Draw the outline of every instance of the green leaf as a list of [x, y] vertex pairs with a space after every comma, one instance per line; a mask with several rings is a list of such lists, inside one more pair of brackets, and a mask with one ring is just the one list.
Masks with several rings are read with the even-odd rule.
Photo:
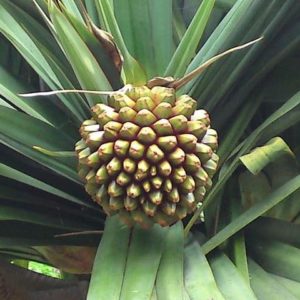
[[[7, 179], [3, 180], [2, 178], [1, 183], [0, 198], [3, 204], [7, 202], [7, 206], [16, 207], [34, 207], [43, 211], [43, 212], [48, 211], [55, 210], [58, 201], [60, 201], [60, 209], [61, 213], [66, 214], [70, 217], [83, 218], [86, 223], [91, 222], [102, 222], [102, 220], [99, 216], [99, 211], [88, 202], [84, 198], [80, 204], [81, 209], [84, 205], [85, 209], [86, 210], [82, 211], [78, 210], [78, 205], [75, 211], [72, 206], [74, 202], [65, 201], [65, 203], [62, 203], [64, 198], [58, 198], [52, 194], [46, 193], [48, 192], [43, 192], [39, 189], [31, 189], [31, 193], [28, 193], [28, 185], [24, 184], [18, 184], [18, 188], [16, 188], [16, 181]], [[26, 194], [26, 197], [23, 195]]]
[[182, 300], [184, 291], [183, 276], [183, 249], [184, 243], [183, 226], [181, 222], [178, 222], [170, 228], [167, 235], [165, 242], [165, 248], [163, 252], [157, 275], [156, 282], [157, 293], [158, 299], [171, 300]]
[[247, 228], [247, 235], [251, 238], [258, 237], [261, 241], [262, 239], [269, 240], [275, 240], [292, 245], [296, 247], [300, 248], [300, 224], [295, 224], [288, 222], [268, 217], [263, 217], [250, 224]]
[[184, 290], [184, 294], [183, 299], [186, 300], [191, 300], [191, 298], [190, 298], [188, 293], [187, 292], [185, 288]]
[[[153, 0], [141, 0], [133, 2], [129, 0], [128, 2], [130, 11], [132, 25], [134, 46], [135, 52], [135, 57], [140, 63], [144, 68], [147, 75], [147, 79], [153, 78], [156, 74], [154, 60], [155, 62], [154, 53], [154, 48], [152, 42], [151, 22], [150, 9], [150, 3]], [[168, 0], [163, 2], [169, 2]]]
[[[241, 174], [239, 179], [243, 206], [247, 208], [258, 202], [263, 201], [269, 192], [279, 187], [295, 176], [299, 175], [299, 169], [296, 161], [292, 155], [285, 155], [278, 158], [267, 166], [264, 171], [255, 176], [247, 172]], [[288, 221], [293, 221], [295, 217], [299, 214], [300, 210], [299, 195], [300, 191], [296, 191], [286, 199], [268, 211], [265, 215], [276, 218]], [[256, 189], [253, 189], [254, 185]]]
[[41, 256], [28, 254], [23, 252], [14, 252], [13, 250], [9, 250], [7, 251], [0, 251], [1, 255], [1, 256], [3, 259], [7, 258], [7, 261], [12, 261], [16, 259], [17, 261], [18, 259], [20, 260], [35, 261], [43, 263], [47, 263], [43, 257]]
[[[94, 227], [95, 229], [95, 224], [88, 224], [90, 223], [81, 224], [82, 228], [78, 228], [79, 223], [75, 221], [75, 227], [72, 226], [67, 229], [57, 227], [57, 224], [61, 224], [61, 215], [57, 214], [54, 214], [56, 217], [54, 226], [50, 225], [50, 226], [38, 224], [33, 224], [34, 220], [27, 222], [23, 222], [15, 220], [11, 221], [1, 221], [0, 249], [11, 249], [11, 247], [29, 247], [42, 245], [46, 246], [53, 245], [60, 245], [89, 246], [98, 247], [100, 235], [80, 235], [65, 237], [56, 237], [57, 234], [64, 233], [67, 231], [72, 232], [86, 230], [90, 230]], [[68, 219], [67, 215], [63, 215], [64, 219]], [[23, 213], [24, 217], [26, 217], [26, 213]]]
[[106, 26], [108, 31], [111, 33], [115, 40], [117, 45], [121, 52], [124, 58], [123, 68], [124, 82], [127, 84], [131, 83], [132, 84], [142, 85], [146, 83], [146, 76], [143, 70], [139, 64], [130, 54], [126, 46], [113, 12], [112, 8], [107, 0], [97, 0], [96, 4], [99, 14], [104, 18], [104, 22]]
[[216, 0], [216, 6], [227, 10], [230, 10], [237, 0]]
[[[49, 2], [49, 12], [58, 37], [63, 48], [83, 88], [88, 90], [109, 91], [111, 90], [111, 86], [102, 70], [98, 64], [95, 58], [69, 21], [58, 9], [52, 2]], [[100, 102], [99, 97], [88, 95], [87, 96], [90, 105]]]
[[[237, 45], [241, 43], [239, 33], [240, 35], [242, 31], [245, 36], [244, 28], [250, 21], [253, 14], [257, 14], [259, 10], [265, 5], [262, 3], [255, 3], [251, 0], [245, 0], [243, 1], [238, 1], [230, 11], [226, 15], [214, 31], [201, 49], [196, 55], [190, 64], [187, 69], [187, 73], [191, 71], [196, 68], [204, 62], [218, 53], [224, 51], [224, 50]], [[185, 91], [189, 91], [194, 83], [201, 81], [200, 80], [199, 78], [187, 85]], [[220, 62], [209, 69], [215, 68], [223, 62]], [[200, 77], [202, 78], [209, 70]], [[199, 85], [197, 83], [197, 88]], [[250, 7], [252, 8], [250, 11]]]
[[12, 207], [1, 204], [0, 220], [3, 221], [11, 220], [16, 221], [22, 221], [28, 223], [36, 224], [45, 226], [67, 230], [83, 230], [89, 228], [88, 224], [84, 222], [79, 222], [77, 218], [63, 218], [63, 215], [57, 212], [55, 213], [42, 214], [40, 210], [34, 210], [28, 211], [28, 209], [20, 207]]
[[[237, 269], [242, 276], [246, 283], [250, 286], [248, 268], [247, 259], [247, 255], [245, 241], [244, 232], [242, 231], [235, 234], [232, 238], [231, 242], [232, 248], [232, 259]], [[231, 220], [234, 220], [237, 216], [241, 214], [242, 210], [241, 204], [239, 200], [237, 199], [231, 198], [230, 201], [230, 207], [229, 205], [230, 210]]]
[[[40, 16], [39, 12], [32, 8], [34, 7], [34, 6], [32, 2], [20, 0], [12, 0], [10, 2], [12, 3], [16, 6], [20, 8], [37, 20], [41, 22], [42, 22], [41, 16]], [[44, 0], [33, 0], [39, 3], [43, 10], [45, 10], [47, 9], [47, 5]]]
[[107, 218], [104, 232], [99, 246], [97, 252], [94, 264], [88, 293], [87, 300], [108, 299], [115, 300], [119, 300], [127, 257], [130, 231], [126, 225], [121, 224], [117, 216]]
[[77, 20], [84, 24], [84, 21], [80, 12], [76, 4], [76, 1], [72, 0], [62, 0], [63, 5], [67, 8], [67, 10], [71, 12]]
[[122, 85], [120, 79], [120, 75], [111, 57], [108, 52], [108, 49], [106, 49], [101, 41], [99, 41], [92, 31], [92, 30], [88, 28], [85, 24], [81, 22], [75, 17], [66, 10], [64, 10], [64, 14], [70, 21], [80, 36], [83, 41], [88, 47], [90, 51], [98, 63], [103, 72], [109, 81], [114, 90], [118, 90]]
[[298, 175], [276, 190], [271, 193], [262, 201], [256, 204], [243, 213], [233, 221], [221, 230], [214, 236], [207, 241], [202, 247], [205, 254], [209, 252], [218, 246], [234, 234], [251, 222], [263, 214], [274, 206], [282, 201], [291, 194], [300, 188], [300, 175]]
[[230, 154], [232, 154], [232, 150], [236, 147], [239, 141], [243, 135], [251, 120], [254, 116], [260, 104], [262, 97], [251, 97], [251, 101], [249, 101], [243, 106], [238, 115], [232, 122], [229, 129], [224, 133], [222, 142], [218, 148], [217, 153], [220, 158], [220, 165], [225, 161]]
[[[44, 28], [28, 15], [5, 0], [0, 3], [0, 30], [30, 64], [34, 69], [52, 89], [65, 88], [69, 88], [74, 89], [74, 84], [78, 83], [68, 63], [62, 55], [63, 55], [52, 36]], [[75, 95], [68, 95], [68, 97], [60, 95], [61, 102], [68, 113], [78, 125], [87, 117], [87, 106], [81, 96]]]
[[184, 35], [171, 60], [165, 72], [165, 76], [172, 76], [178, 78], [184, 75], [187, 67], [194, 55], [205, 28], [214, 5], [215, 0], [203, 0], [198, 10], [187, 30]]
[[[274, 91], [282, 85], [281, 93], [285, 91], [290, 84], [284, 88], [282, 79], [283, 75], [282, 66], [288, 64], [288, 56], [292, 56], [297, 47], [300, 39], [298, 34], [300, 26], [291, 20], [291, 26], [287, 25], [290, 30], [283, 35], [278, 33], [277, 38], [272, 38], [272, 43], [268, 44], [260, 54], [259, 58], [247, 70], [240, 78], [244, 78], [237, 84], [228, 90], [227, 95], [220, 98], [221, 101], [213, 112], [218, 116], [217, 122], [219, 127], [225, 126], [229, 120], [238, 113], [245, 102], [249, 101], [249, 97], [255, 97], [256, 93], [264, 86], [264, 91], [267, 91], [270, 86]], [[272, 129], [272, 127], [267, 128], [262, 137], [266, 136], [264, 141], [273, 137], [272, 133], [277, 136], [281, 132], [283, 119], [278, 120], [277, 126]], [[289, 99], [291, 95], [295, 94], [299, 88], [299, 83], [296, 88], [290, 88], [281, 99]], [[280, 80], [274, 82], [273, 75], [274, 68], [278, 68], [278, 72], [280, 72]], [[264, 93], [264, 99], [268, 99], [274, 103], [277, 101], [275, 97]], [[287, 18], [275, 21], [280, 28]], [[295, 118], [294, 116], [291, 121], [285, 120], [287, 128], [294, 122]], [[285, 12], [280, 13], [284, 15], [289, 13], [290, 8], [285, 8]], [[276, 12], [281, 5], [280, 1], [278, 1], [275, 10]], [[270, 114], [266, 113], [265, 112], [264, 118]], [[297, 14], [298, 12], [293, 10], [293, 14]], [[204, 99], [204, 97], [199, 95], [198, 97]], [[221, 80], [223, 84], [224, 75]], [[273, 16], [271, 13], [271, 17], [273, 20]], [[277, 91], [276, 95], [280, 95]], [[293, 6], [293, 1], [290, 2]], [[286, 75], [289, 77], [292, 75]], [[263, 80], [267, 77], [267, 80]], [[293, 79], [293, 82], [297, 81]], [[297, 75], [292, 77], [297, 77]]]
[[2, 106], [12, 109], [14, 109], [12, 106], [0, 97], [0, 106]]
[[300, 282], [300, 263], [299, 259], [300, 255], [300, 249], [284, 243], [276, 241], [266, 241], [254, 239], [256, 240], [249, 243], [250, 252], [254, 259], [267, 271], [275, 274], [281, 276], [285, 277], [292, 280]]
[[113, 0], [114, 8], [119, 8], [114, 10], [115, 20], [117, 22], [119, 30], [119, 34], [120, 34], [128, 52], [134, 57], [135, 57], [135, 49], [133, 33], [133, 23], [131, 20], [134, 16], [131, 12], [129, 0]]
[[[173, 40], [172, 17], [172, 0], [167, 0], [163, 1], [159, 0], [151, 0], [148, 1], [150, 17], [151, 21], [151, 32], [152, 40], [149, 41], [154, 45], [155, 45], [154, 50], [155, 72], [157, 73], [154, 75], [163, 75], [167, 66], [171, 60], [174, 50]], [[149, 58], [146, 59], [149, 60]]]
[[181, 13], [180, 8], [175, 0], [173, 3], [173, 32], [175, 44], [178, 45], [182, 39], [186, 31], [186, 26]]
[[70, 138], [57, 129], [39, 120], [14, 110], [0, 106], [0, 138], [1, 142], [18, 152], [19, 152], [28, 157], [43, 165], [57, 173], [66, 177], [77, 183], [81, 183], [75, 170], [76, 162], [71, 160], [50, 157], [33, 149], [33, 146], [37, 146], [54, 151], [61, 151], [73, 149], [75, 141]]
[[97, 13], [95, 2], [94, 0], [85, 0], [85, 5], [88, 13], [94, 23], [98, 26], [100, 25], [100, 24]]
[[[215, 46], [221, 51], [234, 45], [238, 45], [264, 35], [264, 41], [248, 49], [248, 51], [241, 51], [229, 56], [219, 64], [217, 63], [198, 79], [193, 91], [193, 96], [197, 98], [204, 99], [198, 104], [202, 105], [206, 102], [207, 109], [212, 110], [219, 103], [226, 101], [227, 106], [226, 113], [228, 115], [230, 110], [237, 109], [238, 105], [232, 103], [231, 98], [227, 98], [232, 89], [241, 90], [242, 97], [244, 97], [243, 92], [251, 90], [258, 82], [259, 77], [257, 73], [260, 72], [260, 76], [264, 76], [270, 70], [275, 61], [278, 62], [278, 58], [277, 53], [284, 49], [287, 45], [282, 44], [279, 49], [271, 45], [265, 48], [270, 40], [275, 44], [274, 36], [278, 34], [278, 39], [282, 37], [279, 32], [282, 27], [287, 15], [294, 5], [294, 1], [286, 1], [283, 5], [281, 1], [264, 2], [258, 1], [238, 1], [219, 25], [198, 55], [206, 58], [209, 52], [216, 50]], [[265, 52], [273, 50], [275, 48], [277, 52], [276, 55], [268, 55], [267, 66], [265, 61], [260, 61], [261, 57]], [[258, 62], [254, 63], [256, 60], [263, 65], [263, 69], [258, 67]], [[248, 73], [253, 68], [257, 69], [255, 73]], [[243, 104], [242, 100], [236, 99], [236, 103]], [[251, 28], [251, 30], [245, 30], [245, 28]], [[221, 87], [216, 90], [216, 86]], [[234, 11], [234, 15], [230, 14]], [[252, 22], [255, 18], [255, 23]], [[186, 88], [189, 90], [190, 86]]]
[[[278, 187], [285, 183], [291, 178], [299, 174], [299, 167], [298, 163], [294, 157], [290, 155], [286, 155], [281, 157], [272, 163], [267, 166], [264, 170], [268, 179], [271, 183], [273, 189]], [[300, 203], [299, 199], [300, 191], [297, 191], [294, 193], [283, 202], [278, 205], [268, 212], [268, 216], [270, 216], [292, 222], [297, 216], [300, 212]]]
[[276, 111], [270, 116], [255, 130], [251, 133], [245, 141], [241, 143], [241, 145], [237, 147], [237, 153], [233, 159], [228, 162], [228, 165], [224, 165], [223, 168], [224, 171], [221, 170], [220, 175], [218, 180], [209, 193], [200, 209], [197, 210], [185, 228], [185, 236], [187, 234], [194, 223], [198, 218], [202, 210], [206, 208], [215, 198], [223, 187], [224, 185], [239, 165], [239, 157], [243, 155], [248, 152], [259, 139], [265, 130], [271, 126], [276, 126], [276, 122], [288, 113], [293, 110], [297, 108], [300, 103], [300, 92], [298, 92]]
[[66, 116], [51, 99], [47, 98], [29, 98], [25, 99], [17, 94], [24, 93], [28, 93], [33, 90], [33, 87], [29, 86], [28, 83], [24, 83], [19, 80], [0, 66], [0, 90], [2, 95], [11, 102], [14, 106], [28, 114], [45, 122], [55, 127], [58, 127], [62, 130], [69, 135], [73, 135], [77, 130], [73, 124], [70, 121], [66, 122]]
[[158, 298], [157, 299], [157, 294], [156, 287], [154, 286], [150, 300], [157, 300]]
[[9, 167], [1, 163], [0, 164], [0, 175], [17, 181], [47, 192], [51, 194], [55, 195], [59, 197], [64, 198], [75, 203], [82, 204], [82, 201], [79, 199], [62, 191], [55, 188], [41, 181], [36, 179], [16, 170]]
[[115, 14], [122, 34], [125, 42], [131, 55], [137, 59], [140, 64], [144, 67], [147, 74], [147, 79], [151, 79], [155, 76], [162, 76], [166, 67], [170, 60], [174, 50], [173, 42], [172, 21], [172, 0], [167, 0], [163, 1], [157, 0], [144, 0], [133, 2], [129, 0], [114, 0]]
[[297, 298], [295, 299], [300, 299], [300, 283], [283, 277], [271, 274], [270, 274], [272, 278], [273, 278], [280, 283], [280, 285], [284, 286], [287, 290]]
[[257, 264], [253, 260], [249, 259], [249, 264], [251, 279], [251, 285], [256, 295], [258, 300], [269, 299], [280, 300], [285, 299], [289, 299], [294, 300], [298, 299], [283, 286]]
[[215, 56], [214, 56], [192, 71], [181, 78], [180, 79], [176, 79], [174, 82], [169, 85], [169, 87], [172, 87], [176, 89], [180, 89], [181, 87], [185, 85], [189, 82], [194, 78], [195, 78], [205, 71], [211, 65], [222, 58], [234, 52], [239, 51], [256, 43], [263, 39], [263, 37], [259, 38], [251, 41], [241, 45], [229, 49]]
[[267, 176], [262, 172], [256, 175], [252, 175], [248, 170], [239, 176], [239, 182], [241, 198], [242, 206], [247, 209], [259, 202], [264, 200], [272, 190], [270, 183]]
[[293, 111], [287, 114], [280, 119], [276, 126], [272, 126], [266, 129], [264, 133], [263, 134], [261, 139], [264, 140], [268, 139], [270, 137], [277, 135], [293, 126], [298, 124], [300, 119], [300, 111], [298, 110], [294, 111]]
[[217, 254], [210, 258], [209, 261], [216, 281], [219, 288], [225, 299], [236, 300], [241, 300], [239, 299], [248, 300], [255, 300], [257, 299], [254, 294], [250, 287], [249, 287], [244, 279], [227, 256], [221, 253], [217, 253]]
[[126, 267], [120, 300], [148, 300], [151, 296], [154, 286], [155, 281], [165, 242], [167, 232], [167, 228], [163, 228], [156, 224], [150, 229], [146, 230], [139, 227], [135, 226], [132, 233]]
[[207, 299], [208, 300], [212, 299], [217, 300], [224, 300], [224, 298], [220, 292], [217, 286], [213, 275], [205, 256], [202, 251], [197, 241], [193, 240], [186, 245], [184, 251], [184, 278], [186, 290], [191, 300]]
[[241, 156], [240, 159], [250, 172], [255, 175], [259, 173], [263, 168], [271, 162], [276, 161], [280, 157], [286, 154], [293, 156], [293, 153], [289, 147], [281, 137], [275, 137], [265, 144], [264, 146], [258, 147], [253, 150], [248, 154]]

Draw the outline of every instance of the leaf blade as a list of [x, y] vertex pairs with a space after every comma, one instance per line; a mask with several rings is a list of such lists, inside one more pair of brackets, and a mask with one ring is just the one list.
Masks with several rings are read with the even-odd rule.
[[179, 222], [169, 228], [168, 234], [166, 238], [165, 245], [158, 271], [156, 279], [156, 288], [158, 299], [173, 300], [179, 300], [183, 299], [184, 288], [183, 279], [183, 251], [184, 241], [183, 226], [181, 222]]
[[[49, 12], [55, 29], [60, 42], [83, 88], [91, 90], [111, 90], [111, 85], [94, 57], [74, 28], [65, 17], [52, 2], [49, 2]], [[90, 105], [96, 104], [100, 100], [87, 94], [87, 97]]]
[[185, 73], [187, 65], [189, 64], [196, 50], [196, 48], [201, 38], [210, 15], [214, 5], [215, 0], [204, 0], [199, 8], [190, 25], [184, 35], [171, 60], [165, 72], [165, 76], [169, 76], [180, 77]]
[[203, 249], [204, 253], [208, 253], [219, 245], [235, 233], [257, 218], [270, 209], [275, 205], [279, 203], [283, 200], [288, 196], [300, 188], [300, 175], [298, 175], [276, 190], [266, 197], [265, 200], [253, 206], [225, 227], [203, 245]]
[[126, 226], [122, 225], [118, 219], [118, 215], [107, 219], [103, 236], [99, 245], [94, 263], [92, 274], [87, 297], [87, 300], [105, 299], [118, 300], [120, 295], [127, 256], [130, 231]]
[[[163, 244], [167, 233], [165, 229], [156, 224], [145, 232], [145, 230], [137, 226], [134, 227], [130, 244], [126, 267], [122, 289], [120, 299], [123, 300], [148, 300], [151, 296], [154, 286], [156, 276], [163, 250]], [[135, 279], [139, 278], [139, 280]]]

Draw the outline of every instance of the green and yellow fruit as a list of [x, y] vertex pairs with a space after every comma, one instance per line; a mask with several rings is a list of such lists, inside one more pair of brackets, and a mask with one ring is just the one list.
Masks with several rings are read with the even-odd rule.
[[183, 218], [196, 209], [198, 203], [202, 201], [207, 190], [211, 185], [211, 178], [217, 169], [218, 157], [215, 153], [217, 146], [217, 132], [210, 128], [210, 118], [205, 110], [196, 110], [196, 101], [187, 95], [176, 97], [175, 89], [157, 86], [150, 89], [146, 86], [136, 87], [128, 85], [119, 91], [112, 94], [108, 100], [108, 104], [97, 104], [92, 109], [92, 118], [83, 122], [80, 131], [82, 138], [76, 145], [75, 149], [79, 160], [79, 175], [85, 182], [85, 189], [97, 203], [101, 205], [105, 212], [110, 215], [118, 213], [122, 221], [130, 226], [137, 223], [144, 227], [148, 227], [157, 222], [162, 226], [167, 226]]

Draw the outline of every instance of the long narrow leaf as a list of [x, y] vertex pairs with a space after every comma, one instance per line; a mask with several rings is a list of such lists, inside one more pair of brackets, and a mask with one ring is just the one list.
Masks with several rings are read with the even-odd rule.
[[170, 62], [165, 72], [165, 76], [166, 75], [172, 76], [177, 78], [182, 76], [185, 73], [187, 65], [188, 65], [195, 54], [195, 52], [201, 38], [210, 15], [214, 5], [215, 0], [204, 0], [201, 4], [190, 25], [185, 33]]
[[199, 245], [197, 241], [194, 241], [185, 246], [184, 257], [184, 275], [185, 287], [188, 294], [191, 300], [207, 299], [224, 300], [224, 298], [220, 292], [217, 286], [213, 275], [208, 262]]
[[79, 199], [62, 191], [55, 188], [41, 181], [27, 175], [21, 172], [11, 168], [3, 164], [0, 164], [0, 175], [17, 181], [47, 192], [54, 195], [67, 199], [75, 203], [82, 204], [82, 201]]
[[[62, 14], [54, 4], [50, 4], [49, 9], [50, 13], [56, 32], [63, 47], [83, 88], [93, 90], [111, 90], [111, 87], [105, 75], [92, 54], [86, 45], [64, 15]], [[87, 95], [90, 105], [100, 102], [98, 98]]]
[[[22, 11], [5, 0], [0, 5], [0, 30], [30, 64], [35, 70], [45, 81], [48, 85], [54, 89], [61, 88], [74, 88], [74, 84], [77, 84], [74, 74], [66, 60], [62, 59], [62, 53], [57, 53], [57, 48], [53, 49], [52, 45], [56, 44], [52, 37], [42, 26], [38, 24]], [[61, 95], [61, 101], [68, 112], [77, 122], [78, 125], [81, 120], [87, 116], [87, 108], [82, 98], [76, 95], [70, 95], [67, 97]], [[58, 60], [59, 57], [62, 61], [62, 64]], [[20, 25], [21, 22], [23, 26]]]
[[276, 190], [266, 197], [264, 201], [260, 202], [253, 206], [241, 215], [220, 231], [203, 245], [203, 249], [204, 253], [208, 253], [216, 247], [218, 246], [235, 233], [260, 216], [277, 204], [284, 200], [288, 196], [300, 188], [300, 175], [298, 175]]
[[133, 230], [129, 250], [120, 300], [148, 300], [152, 293], [158, 269], [162, 254], [166, 236], [167, 230], [162, 228], [158, 225], [154, 225], [152, 228], [146, 231], [141, 228], [136, 226]]
[[276, 280], [283, 286], [292, 294], [297, 298], [295, 299], [300, 299], [300, 283], [280, 276], [274, 275], [271, 274], [271, 278], [272, 277]]
[[180, 221], [169, 229], [167, 237], [165, 241], [165, 248], [163, 252], [157, 275], [156, 281], [157, 293], [158, 299], [171, 300], [182, 300], [184, 292], [183, 275], [183, 251], [184, 241], [183, 226]]
[[58, 127], [62, 130], [69, 135], [74, 135], [75, 129], [70, 121], [66, 123], [66, 116], [62, 111], [55, 103], [55, 102], [48, 98], [46, 99], [39, 98], [31, 99], [33, 98], [25, 99], [17, 94], [30, 92], [34, 89], [27, 84], [28, 83], [24, 83], [16, 78], [6, 70], [0, 66], [0, 91], [3, 96], [8, 100], [16, 107], [28, 114], [45, 122], [55, 127]]
[[172, 55], [174, 51], [173, 39], [172, 20], [172, 0], [167, 0], [163, 1], [159, 0], [150, 0], [148, 2], [151, 21], [152, 29], [151, 27], [152, 39], [152, 43], [155, 45], [154, 50], [154, 59], [156, 63], [156, 75], [163, 75], [166, 68], [171, 59]]
[[247, 229], [247, 234], [252, 238], [255, 236], [261, 239], [266, 239], [266, 240], [270, 239], [280, 241], [294, 246], [300, 248], [300, 224], [296, 224], [276, 219], [263, 217], [265, 218], [260, 218], [251, 224]]
[[38, 146], [50, 150], [58, 151], [73, 150], [75, 141], [71, 138], [65, 135], [60, 131], [53, 127], [39, 120], [14, 110], [0, 106], [0, 142], [15, 150], [56, 172], [78, 183], [80, 183], [74, 167], [76, 166], [75, 161], [50, 157], [34, 149], [33, 146]]
[[88, 300], [103, 300], [107, 299], [116, 300], [120, 300], [120, 295], [124, 273], [128, 250], [130, 231], [126, 226], [120, 223], [118, 216], [107, 218], [105, 229], [99, 246], [97, 252], [92, 273], [87, 299]]
[[139, 64], [130, 54], [126, 46], [113, 12], [112, 8], [107, 0], [98, 0], [96, 3], [98, 9], [104, 20], [109, 31], [113, 36], [124, 58], [123, 69], [125, 79], [124, 81], [125, 83], [140, 84], [146, 84], [146, 76], [143, 70]]
[[249, 265], [251, 277], [251, 285], [258, 299], [261, 300], [269, 298], [276, 300], [289, 299], [294, 300], [298, 299], [283, 286], [273, 278], [257, 264], [253, 260], [249, 260]]
[[220, 290], [224, 296], [225, 299], [238, 300], [242, 299], [249, 300], [255, 300], [257, 299], [254, 294], [250, 287], [249, 287], [244, 279], [227, 256], [221, 253], [218, 253], [209, 260], [215, 279]]
[[[249, 276], [247, 260], [247, 254], [246, 249], [244, 232], [242, 231], [233, 236], [231, 243], [232, 245], [232, 253], [233, 261], [237, 269], [243, 277], [243, 278], [248, 285], [250, 285], [249, 280]], [[240, 214], [242, 210], [241, 207], [241, 203], [236, 199], [231, 199], [230, 204], [231, 216], [231, 220], [233, 220]]]
[[252, 255], [259, 264], [267, 271], [287, 278], [293, 280], [300, 282], [300, 263], [299, 259], [300, 253], [300, 249], [284, 243], [276, 241], [265, 241], [256, 239], [255, 242], [250, 243], [249, 246]]
[[241, 145], [238, 149], [240, 149], [238, 153], [234, 159], [226, 166], [224, 166], [224, 171], [221, 175], [218, 181], [214, 186], [206, 198], [204, 203], [201, 208], [197, 210], [192, 218], [187, 225], [185, 229], [185, 233], [187, 234], [192, 226], [199, 216], [202, 210], [209, 205], [211, 201], [213, 201], [216, 196], [222, 188], [223, 186], [239, 165], [239, 157], [243, 155], [250, 150], [253, 145], [257, 142], [264, 131], [266, 129], [271, 125], [272, 125], [286, 114], [291, 111], [298, 107], [300, 103], [300, 92], [298, 92], [268, 118], [255, 130], [252, 133]]

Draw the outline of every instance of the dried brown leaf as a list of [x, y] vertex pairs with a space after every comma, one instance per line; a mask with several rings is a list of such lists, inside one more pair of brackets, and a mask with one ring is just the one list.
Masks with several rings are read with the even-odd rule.
[[154, 77], [154, 78], [148, 81], [147, 84], [147, 85], [150, 89], [155, 86], [162, 86], [167, 87], [172, 83], [174, 82], [174, 78], [172, 77]]

